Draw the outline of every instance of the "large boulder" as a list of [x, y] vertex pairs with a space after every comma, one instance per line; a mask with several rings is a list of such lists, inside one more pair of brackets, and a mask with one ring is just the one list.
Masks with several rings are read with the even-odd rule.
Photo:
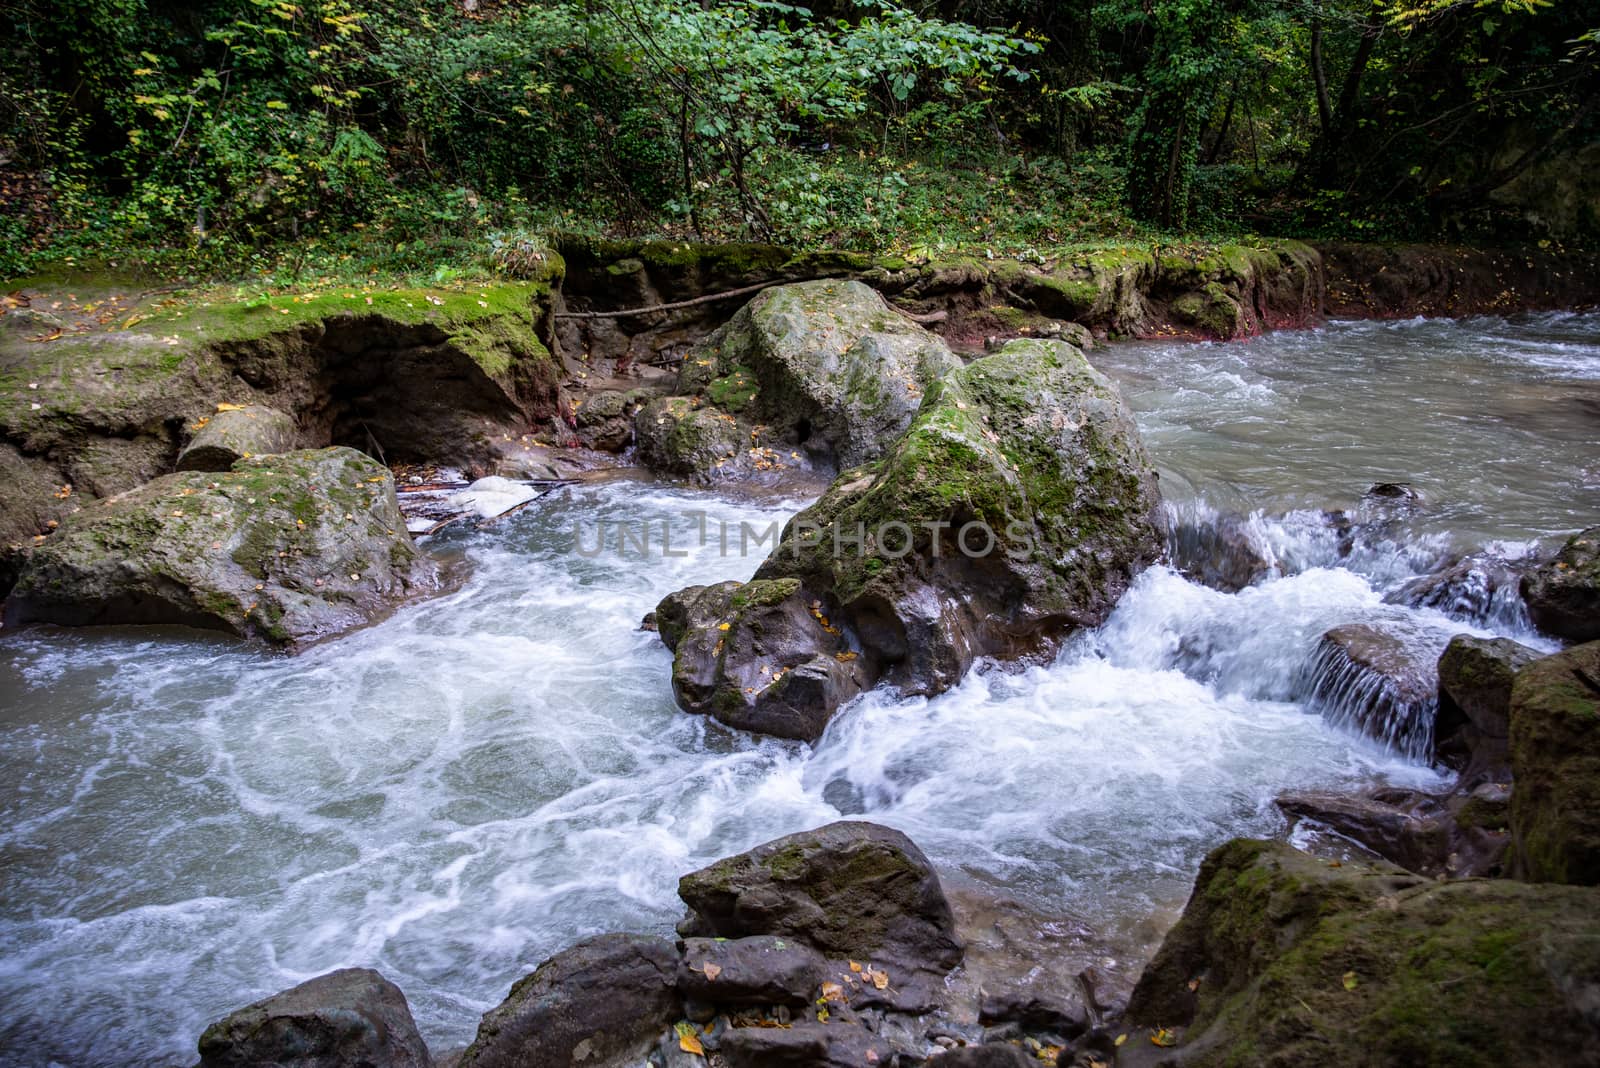
[[1600, 885], [1600, 642], [1592, 642], [1531, 663], [1517, 673], [1511, 692], [1510, 725], [1511, 762], [1515, 783], [1510, 806], [1516, 873], [1531, 881]]
[[433, 1060], [419, 1034], [402, 991], [377, 972], [367, 969], [351, 968], [320, 976], [235, 1012], [207, 1028], [199, 1040], [200, 1068], [430, 1068]]
[[[1102, 623], [1137, 573], [1160, 555], [1155, 475], [1120, 393], [1076, 349], [1061, 342], [1022, 339], [932, 385], [917, 419], [880, 461], [843, 472], [818, 502], [795, 517], [751, 584], [701, 598], [695, 626], [662, 632], [675, 654], [675, 679], [695, 679], [696, 689], [677, 688], [680, 704], [747, 729], [814, 739], [841, 702], [882, 679], [908, 694], [935, 694], [955, 685], [979, 656], [1013, 657], [1041, 651], [1074, 628]], [[664, 602], [660, 615], [686, 615]]]
[[1148, 1049], [1146, 1035], [1171, 1045], [1170, 1062], [1201, 1066], [1247, 1064], [1283, 1068], [1312, 1064], [1401, 1065], [1600, 1064], [1600, 953], [1600, 890], [1539, 886], [1503, 880], [1432, 881], [1379, 863], [1322, 860], [1275, 842], [1236, 840], [1214, 850], [1203, 864], [1190, 901], [1133, 992], [1125, 1021], [1166, 1034], [1130, 1029], [1129, 1045]]
[[1543, 655], [1538, 651], [1506, 638], [1479, 638], [1467, 634], [1453, 637], [1438, 661], [1439, 705], [1435, 726], [1435, 758], [1462, 772], [1464, 783], [1470, 785], [1490, 778], [1507, 779], [1509, 775], [1507, 744], [1513, 683], [1517, 672]]
[[678, 956], [671, 942], [643, 935], [609, 934], [585, 940], [550, 958], [513, 986], [506, 1000], [483, 1016], [476, 1038], [458, 1061], [458, 1068], [554, 1068], [571, 1064], [592, 1068], [629, 1068], [643, 1061], [650, 1048], [682, 1012], [675, 984]]
[[683, 359], [675, 396], [648, 403], [637, 415], [640, 456], [648, 466], [705, 481], [771, 467], [817, 466], [830, 471], [874, 459], [912, 420], [930, 383], [961, 365], [943, 341], [889, 307], [877, 292], [857, 281], [825, 280], [769, 287]]
[[228, 471], [237, 460], [292, 451], [296, 446], [298, 432], [292, 416], [272, 408], [258, 405], [222, 406], [217, 413], [200, 421], [187, 445], [178, 456], [177, 467], [178, 471]]
[[1600, 527], [1591, 527], [1571, 537], [1554, 558], [1531, 571], [1522, 578], [1521, 589], [1529, 614], [1536, 626], [1548, 633], [1574, 642], [1586, 642], [1600, 639]]
[[962, 961], [962, 949], [950, 908], [932, 865], [914, 843], [901, 832], [869, 823], [845, 821], [781, 838], [682, 877], [678, 892], [691, 911], [678, 930], [686, 937], [739, 938], [774, 934], [809, 946], [826, 956], [874, 961], [894, 969], [947, 972]]
[[6, 604], [7, 626], [37, 621], [76, 626], [99, 624], [184, 624], [294, 647], [368, 623], [406, 598], [437, 586], [437, 569], [412, 544], [386, 467], [349, 448], [330, 448], [243, 460], [226, 473], [175, 473], [67, 516], [56, 533], [32, 551]]

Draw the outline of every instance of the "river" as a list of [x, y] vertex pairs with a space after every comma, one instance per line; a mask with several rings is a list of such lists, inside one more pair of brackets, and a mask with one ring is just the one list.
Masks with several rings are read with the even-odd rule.
[[[1102, 629], [1075, 637], [1052, 664], [981, 673], [932, 701], [871, 694], [845, 711], [816, 746], [755, 740], [675, 710], [666, 651], [638, 622], [662, 595], [686, 584], [749, 576], [762, 553], [693, 540], [694, 513], [757, 527], [787, 517], [802, 501], [752, 501], [653, 484], [615, 483], [562, 490], [493, 530], [444, 537], [432, 550], [465, 563], [469, 577], [457, 591], [291, 659], [185, 631], [32, 629], [0, 641], [0, 1062], [21, 1065], [191, 1064], [199, 1031], [228, 1010], [337, 966], [372, 965], [401, 985], [435, 1051], [470, 1041], [479, 1015], [543, 957], [585, 934], [624, 929], [667, 931], [681, 912], [674, 889], [681, 873], [778, 835], [855, 815], [906, 830], [951, 877], [1001, 888], [1042, 910], [1073, 914], [1136, 959], [1181, 907], [1202, 855], [1225, 838], [1282, 831], [1272, 798], [1286, 788], [1446, 784], [1441, 774], [1306, 710], [1302, 674], [1320, 633], [1342, 622], [1397, 619], [1441, 635], [1464, 630], [1533, 638], [1513, 611], [1474, 626], [1383, 602], [1384, 595], [1463, 550], [1521, 557], [1600, 517], [1600, 315], [1547, 315], [1517, 319], [1346, 324], [1228, 344], [1124, 343], [1091, 353], [1136, 407], [1175, 518], [1258, 511], [1252, 526], [1280, 563], [1271, 579], [1232, 595], [1201, 587], [1162, 567], [1145, 573]], [[601, 521], [672, 529], [674, 554], [593, 549]], [[1408, 481], [1423, 500], [1373, 523], [1362, 492], [1380, 481]], [[1320, 510], [1346, 508], [1357, 523], [1354, 551], [1343, 555]]]

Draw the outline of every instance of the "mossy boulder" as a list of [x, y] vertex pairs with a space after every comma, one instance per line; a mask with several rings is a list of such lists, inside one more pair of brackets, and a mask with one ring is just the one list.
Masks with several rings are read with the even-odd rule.
[[1600, 885], [1600, 642], [1591, 642], [1530, 663], [1516, 674], [1510, 700], [1510, 748], [1514, 785], [1511, 804], [1514, 869], [1519, 876], [1532, 881]]
[[375, 460], [345, 447], [241, 460], [225, 473], [190, 472], [167, 475], [129, 492], [94, 503], [64, 519], [59, 530], [32, 551], [6, 604], [7, 625], [46, 621], [71, 626], [102, 624], [178, 624], [218, 630], [291, 648], [363, 625], [407, 598], [437, 587], [437, 570], [412, 544], [399, 509], [390, 472]]
[[1600, 1017], [1595, 1010], [1600, 981], [1600, 890], [1532, 885], [1504, 880], [1435, 882], [1380, 863], [1339, 862], [1308, 856], [1283, 843], [1237, 839], [1213, 851], [1203, 864], [1189, 904], [1135, 987], [1126, 1015], [1132, 1048], [1148, 1050], [1151, 1032], [1166, 1028], [1171, 1051], [1150, 1051], [1139, 1063], [1285, 1068], [1310, 1064], [1484, 1066], [1600, 1063]]
[[[943, 341], [890, 308], [875, 290], [854, 281], [822, 280], [772, 287], [759, 294], [684, 359], [677, 386], [678, 394], [696, 397], [755, 426], [761, 426], [781, 457], [791, 451], [804, 452], [811, 462], [832, 470], [874, 458], [909, 424], [930, 382], [961, 365]], [[676, 452], [663, 458], [666, 469], [678, 474], [688, 461]], [[641, 438], [650, 428], [641, 422]]]
[[235, 407], [228, 406], [194, 424], [193, 436], [178, 457], [177, 466], [178, 471], [227, 471], [240, 459], [292, 451], [295, 447], [298, 433], [292, 416], [267, 406], [248, 405]]
[[1571, 641], [1586, 642], [1600, 639], [1600, 527], [1591, 527], [1571, 537], [1553, 559], [1536, 568], [1522, 578], [1521, 589], [1531, 619], [1542, 631]]
[[[854, 686], [889, 680], [905, 693], [933, 694], [951, 688], [981, 656], [1016, 656], [1043, 649], [1072, 629], [1102, 623], [1135, 575], [1160, 555], [1155, 474], [1116, 386], [1092, 368], [1079, 350], [1060, 341], [1020, 340], [935, 382], [910, 429], [877, 462], [841, 473], [821, 499], [793, 519], [755, 577], [758, 581], [799, 580], [783, 604], [763, 608], [760, 624], [783, 636], [774, 644], [737, 644], [734, 639], [752, 619], [735, 611], [731, 593], [726, 613], [705, 623], [721, 633], [694, 635], [677, 644], [678, 673], [712, 679], [714, 716], [750, 723], [764, 692], [751, 681], [763, 667], [790, 666], [789, 686], [813, 678], [790, 665], [807, 664], [820, 671], [827, 659], [850, 664], [850, 685], [817, 687], [806, 696], [829, 701], [807, 717], [821, 728]], [[776, 646], [786, 654], [782, 666], [768, 659]]]
[[634, 417], [634, 432], [640, 460], [652, 469], [666, 474], [703, 481], [712, 481], [739, 461], [750, 445], [750, 426], [728, 412], [702, 403], [701, 398], [690, 396], [669, 396], [654, 399], [642, 405]]
[[903, 833], [867, 822], [845, 821], [783, 837], [684, 876], [677, 890], [691, 912], [678, 928], [685, 937], [739, 938], [774, 934], [810, 946], [827, 957], [874, 961], [896, 969], [947, 972], [962, 961], [962, 948], [950, 907], [933, 867], [917, 846]]
[[265, 1068], [269, 1066], [316, 1068], [431, 1068], [433, 1060], [417, 1029], [402, 991], [380, 974], [369, 969], [348, 968], [319, 976], [233, 1013], [208, 1027], [199, 1040], [200, 1068]]
[[1507, 744], [1513, 683], [1519, 670], [1543, 656], [1540, 652], [1507, 638], [1481, 638], [1464, 634], [1453, 637], [1438, 660], [1439, 706], [1435, 723], [1434, 759], [1463, 772], [1463, 784], [1468, 787], [1491, 778], [1509, 779]]

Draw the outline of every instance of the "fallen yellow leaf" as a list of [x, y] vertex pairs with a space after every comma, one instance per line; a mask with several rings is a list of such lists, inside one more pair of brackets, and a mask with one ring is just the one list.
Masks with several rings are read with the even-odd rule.
[[721, 972], [722, 967], [710, 961], [706, 961], [703, 966], [703, 973], [708, 981], [714, 981]]
[[679, 1038], [679, 1045], [681, 1050], [698, 1055], [704, 1056], [704, 1048], [692, 1024], [681, 1021], [674, 1026]]

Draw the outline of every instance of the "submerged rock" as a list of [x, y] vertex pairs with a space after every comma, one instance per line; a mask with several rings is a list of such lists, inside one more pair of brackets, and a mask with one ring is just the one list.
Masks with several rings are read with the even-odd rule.
[[1577, 534], [1568, 540], [1553, 560], [1539, 566], [1522, 578], [1521, 589], [1530, 617], [1539, 629], [1568, 641], [1585, 642], [1600, 639], [1600, 527], [1592, 527]]
[[226, 408], [206, 418], [178, 457], [177, 471], [228, 471], [237, 460], [287, 452], [296, 448], [298, 432], [292, 416], [272, 408], [258, 405], [248, 405], [240, 407]]
[[400, 989], [373, 970], [351, 968], [320, 976], [235, 1012], [207, 1028], [199, 1040], [200, 1068], [429, 1068], [433, 1063]]
[[476, 1038], [458, 1061], [459, 1068], [540, 1068], [544, 1066], [582, 1065], [586, 1068], [631, 1068], [642, 1061], [663, 1030], [681, 1015], [681, 1003], [675, 988], [678, 956], [671, 942], [643, 935], [609, 934], [585, 940], [551, 957], [513, 986], [506, 1000], [483, 1016]]
[[1511, 802], [1516, 874], [1531, 881], [1600, 885], [1600, 642], [1594, 642], [1534, 661], [1516, 674], [1511, 693], [1510, 722], [1511, 761], [1515, 783]]
[[7, 626], [39, 621], [75, 626], [101, 624], [183, 624], [294, 647], [366, 624], [407, 598], [437, 586], [437, 568], [414, 547], [400, 513], [390, 472], [375, 460], [345, 447], [242, 460], [229, 473], [174, 473], [69, 515], [56, 533], [32, 552], [6, 605]]
[[1347, 624], [1329, 630], [1323, 636], [1305, 673], [1310, 704], [1332, 723], [1370, 736], [1397, 752], [1415, 758], [1430, 758], [1433, 750], [1433, 728], [1437, 704], [1437, 660], [1445, 639], [1441, 633], [1394, 623]]
[[1361, 796], [1320, 791], [1289, 793], [1275, 800], [1292, 824], [1308, 820], [1379, 858], [1421, 875], [1454, 878], [1498, 874], [1507, 848], [1505, 788], [1486, 784], [1483, 793], [1438, 795], [1403, 789], [1385, 789]]
[[[1600, 989], [1600, 890], [1533, 886], [1502, 879], [1437, 883], [1386, 865], [1324, 861], [1275, 842], [1234, 840], [1213, 851], [1203, 864], [1189, 903], [1135, 988], [1125, 1020], [1144, 1028], [1165, 1028], [1178, 1041], [1170, 1060], [1187, 1065], [1432, 1064], [1443, 1065], [1594, 1064], [1600, 1044], [1600, 1020], [1593, 1000]], [[1129, 1044], [1145, 1043], [1150, 1032], [1130, 1027]]]
[[1432, 608], [1460, 621], [1481, 625], [1525, 619], [1521, 597], [1517, 589], [1522, 574], [1518, 567], [1505, 560], [1490, 556], [1466, 556], [1435, 572], [1412, 579], [1384, 598], [1386, 602], [1414, 608]]
[[[662, 635], [675, 652], [674, 678], [697, 680], [685, 706], [747, 729], [814, 739], [842, 701], [883, 679], [908, 694], [938, 694], [956, 684], [978, 657], [1015, 657], [1045, 649], [1073, 628], [1102, 623], [1136, 574], [1160, 555], [1155, 475], [1120, 394], [1075, 348], [1060, 342], [1016, 341], [935, 383], [911, 427], [878, 462], [844, 472], [817, 503], [794, 518], [750, 585], [697, 598], [696, 626]], [[667, 599], [661, 616], [684, 614]]]
[[740, 938], [772, 934], [807, 945], [826, 956], [873, 960], [899, 970], [947, 971], [959, 964], [963, 955], [950, 907], [930, 862], [905, 834], [875, 824], [845, 821], [781, 838], [682, 877], [678, 892], [691, 911], [678, 930], [687, 937]]
[[1271, 575], [1276, 567], [1276, 557], [1256, 518], [1234, 513], [1227, 513], [1177, 521], [1171, 524], [1167, 540], [1168, 557], [1173, 567], [1195, 582], [1228, 593], [1237, 592]]
[[874, 459], [910, 422], [931, 382], [961, 365], [943, 341], [890, 308], [877, 292], [856, 281], [826, 280], [771, 287], [754, 298], [708, 339], [685, 356], [674, 396], [647, 403], [636, 419], [641, 458], [652, 468], [705, 481], [749, 471], [750, 466], [819, 466], [831, 470]]

